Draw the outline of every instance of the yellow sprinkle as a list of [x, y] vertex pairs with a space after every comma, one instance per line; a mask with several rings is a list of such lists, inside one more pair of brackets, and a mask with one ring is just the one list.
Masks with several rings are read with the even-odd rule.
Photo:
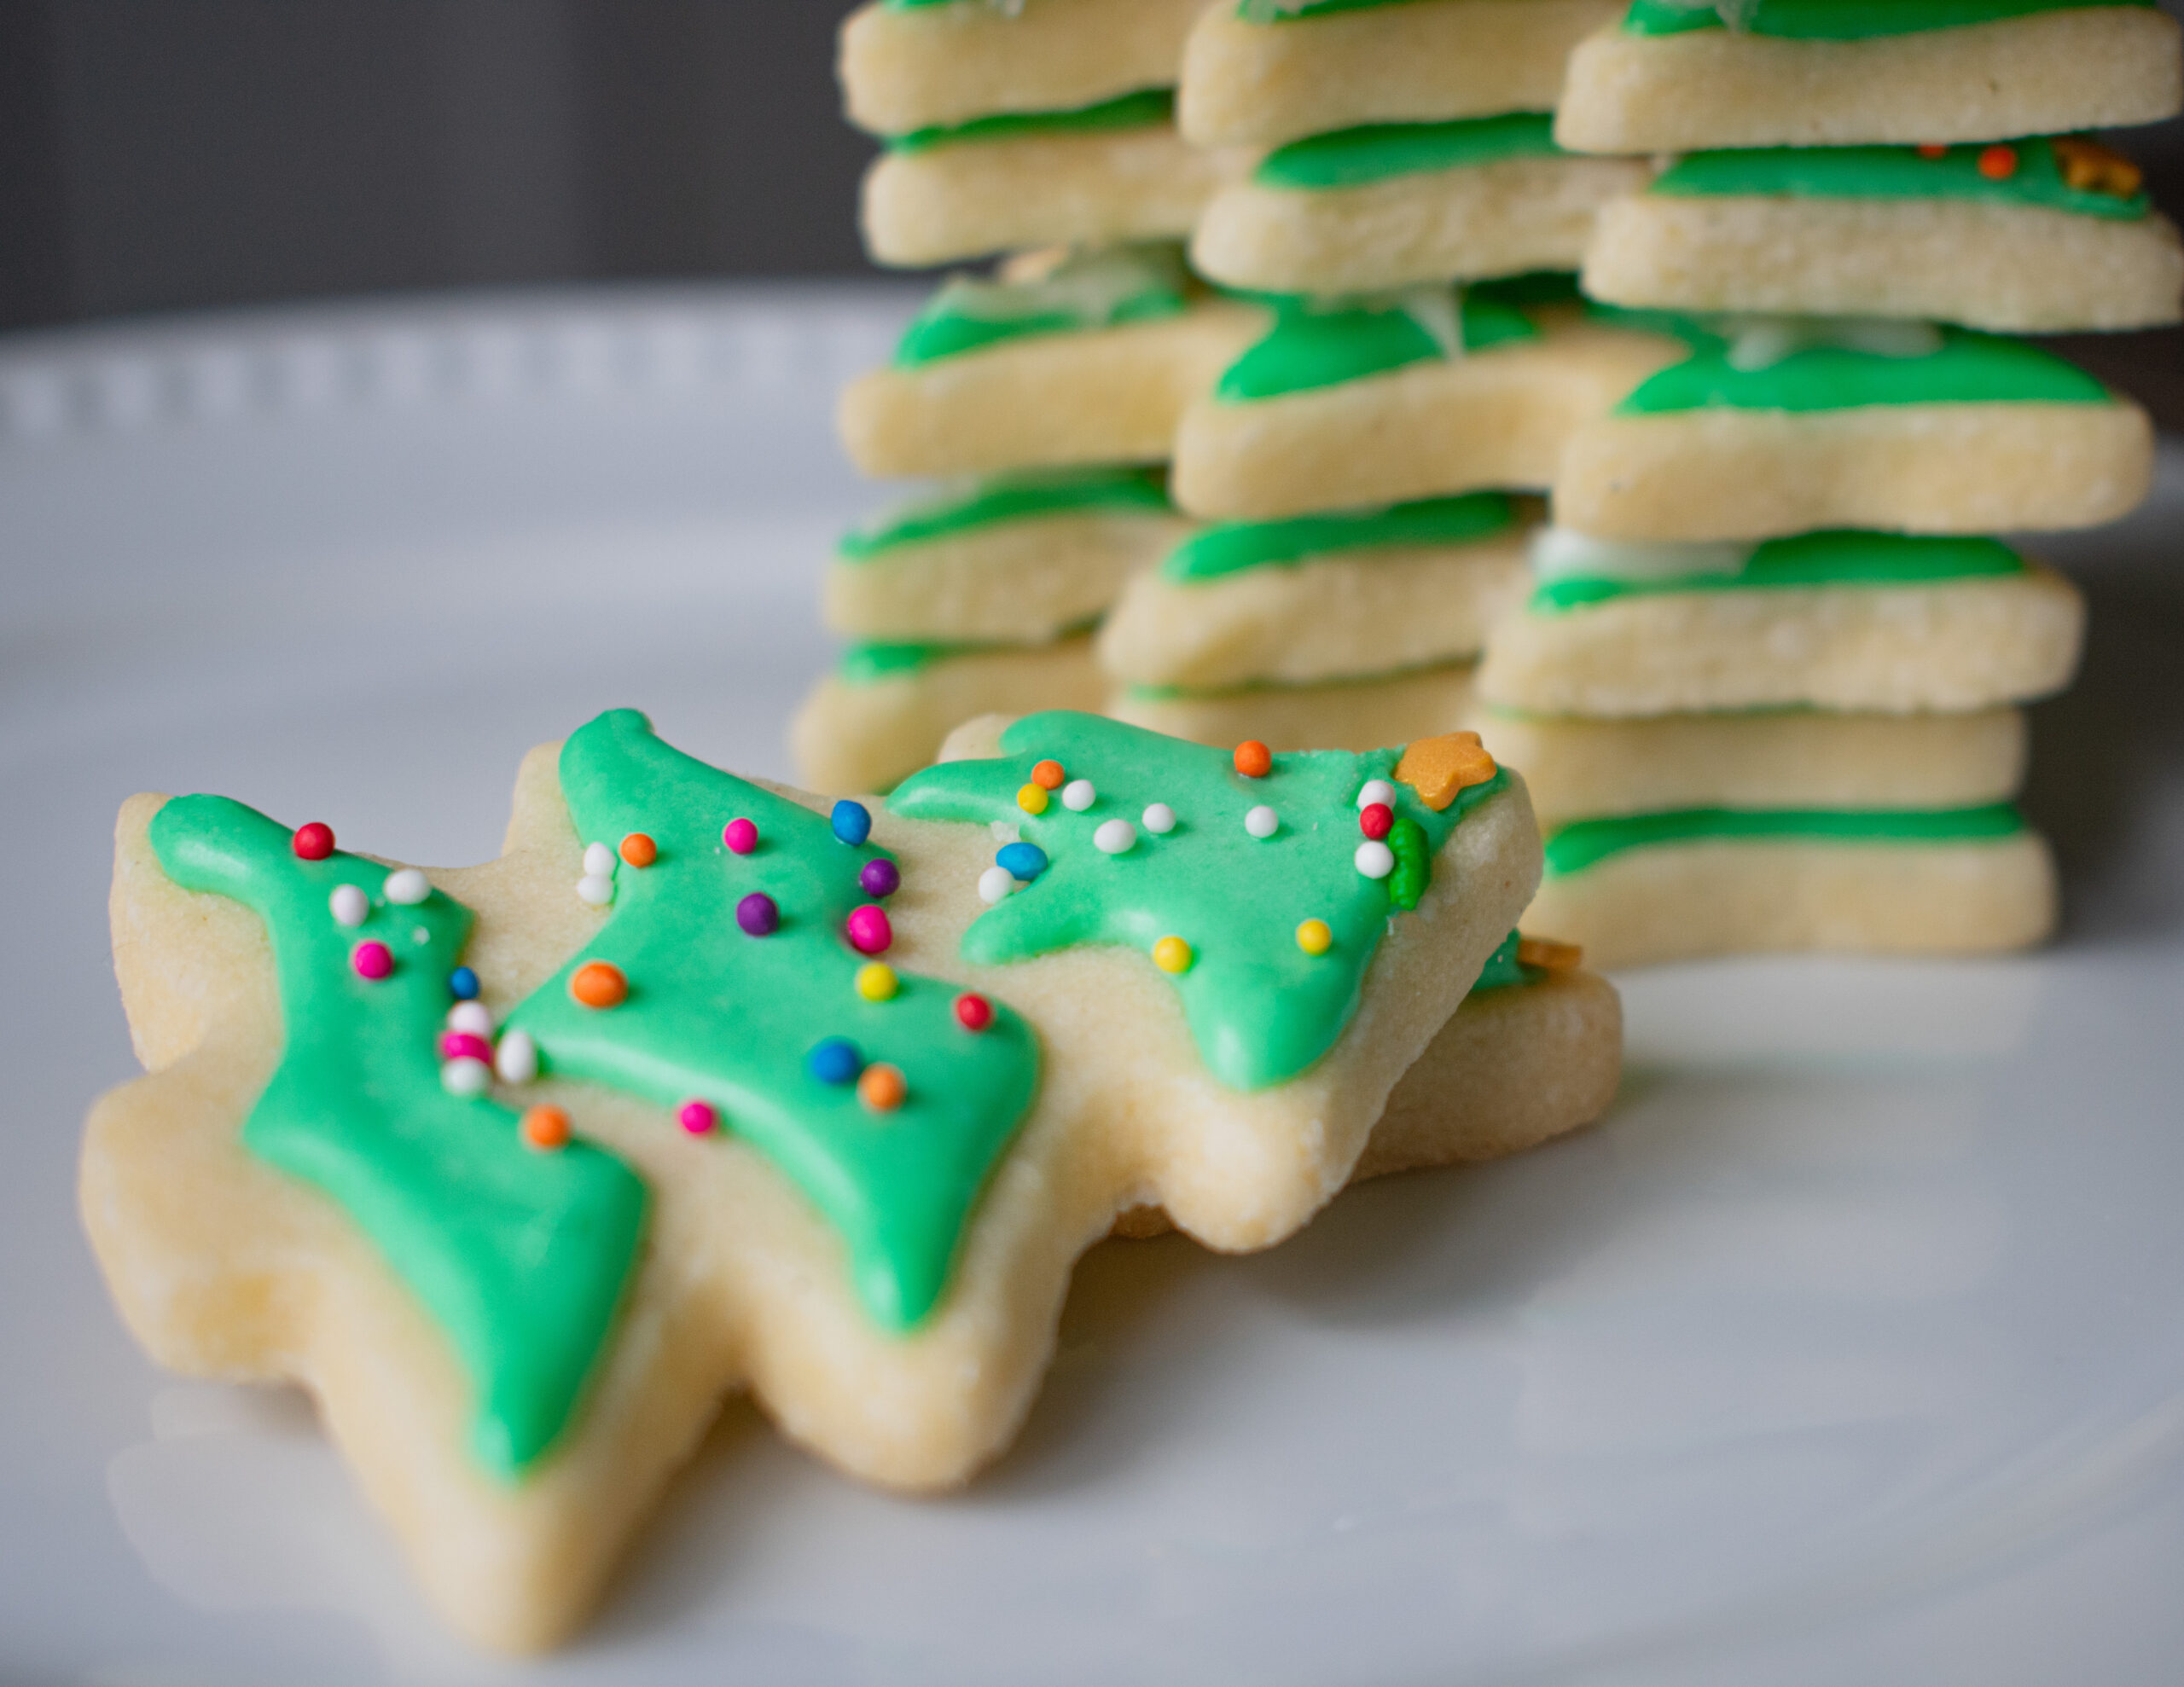
[[871, 962], [859, 968], [856, 976], [856, 987], [860, 995], [868, 1000], [877, 1002], [891, 1000], [897, 994], [899, 986], [898, 976], [891, 966], [882, 962]]
[[1020, 788], [1016, 796], [1017, 805], [1023, 810], [1034, 815], [1043, 814], [1047, 809], [1050, 800], [1048, 791], [1038, 783], [1027, 783]]
[[1165, 971], [1173, 974], [1179, 974], [1188, 971], [1194, 962], [1194, 955], [1191, 946], [1181, 937], [1170, 935], [1159, 939], [1153, 948], [1152, 957], [1156, 965]]
[[1332, 947], [1333, 933], [1327, 923], [1318, 919], [1310, 919], [1300, 924], [1296, 931], [1296, 940], [1298, 946], [1307, 954], [1317, 956], [1326, 954]]

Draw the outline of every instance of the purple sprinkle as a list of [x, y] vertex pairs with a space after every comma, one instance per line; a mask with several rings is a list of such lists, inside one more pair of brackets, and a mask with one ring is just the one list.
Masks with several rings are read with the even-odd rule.
[[758, 936], [770, 935], [779, 928], [780, 918], [777, 905], [770, 896], [762, 892], [752, 892], [741, 899], [736, 907], [736, 919], [741, 929], [748, 935]]
[[875, 897], [885, 897], [891, 895], [900, 886], [900, 874], [894, 862], [886, 858], [876, 858], [864, 864], [859, 876], [859, 884], [866, 893]]

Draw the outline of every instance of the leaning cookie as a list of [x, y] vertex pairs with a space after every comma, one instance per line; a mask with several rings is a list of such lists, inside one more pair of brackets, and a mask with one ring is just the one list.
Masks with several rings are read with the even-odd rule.
[[822, 617], [829, 629], [851, 639], [882, 641], [960, 641], [1034, 643], [1057, 638], [1107, 612], [1131, 577], [1153, 566], [1190, 530], [1191, 524], [1170, 505], [1158, 471], [1111, 469], [996, 477], [909, 507], [844, 538], [828, 566], [822, 588]]
[[[505, 1650], [550, 1646], [579, 1623], [637, 1524], [732, 1388], [747, 1385], [788, 1435], [855, 1475], [905, 1488], [956, 1483], [1009, 1440], [1043, 1371], [1072, 1263], [1128, 1207], [1154, 1200], [1209, 1246], [1251, 1249], [1292, 1233], [1352, 1173], [1390, 1093], [1451, 1016], [1533, 888], [1538, 845], [1519, 785], [1465, 746], [1272, 761], [1256, 776], [1288, 829], [1247, 830], [1227, 755], [1153, 743], [1089, 717], [1046, 716], [916, 796], [927, 823], [741, 781], [671, 750], [624, 710], [526, 762], [506, 854], [489, 867], [431, 876], [338, 851], [323, 826], [290, 830], [224, 797], [134, 798], [120, 822], [113, 909], [118, 974], [148, 1075], [94, 1109], [81, 1162], [84, 1220], [130, 1327], [160, 1361], [195, 1374], [300, 1382], [437, 1606], [468, 1636]], [[1046, 865], [997, 905], [981, 899], [996, 847], [986, 819], [1063, 762], [1110, 805], [1171, 804], [1178, 822], [1125, 861], [1093, 845], [1100, 802], [1021, 824]], [[1376, 873], [1356, 838], [1359, 796], [1386, 790], [1397, 865]]]
[[1397, 303], [1321, 307], [1300, 300], [1285, 304], [1274, 327], [1182, 413], [1170, 490], [1180, 507], [1208, 519], [1257, 520], [1496, 489], [1542, 489], [1555, 483], [1567, 443], [1583, 425], [1600, 417], [1648, 376], [1682, 358], [1686, 346], [1670, 334], [1610, 325], [1561, 309], [1531, 316], [1480, 288], [1459, 295], [1446, 287], [1417, 290]]
[[1677, 161], [1647, 190], [1603, 207], [1584, 261], [1584, 286], [1590, 295], [1621, 305], [1729, 312], [1929, 318], [2000, 332], [2047, 333], [2138, 328], [2175, 322], [2184, 315], [2184, 248], [2173, 225], [2152, 212], [2135, 165], [2085, 139], [2055, 138], [1971, 147], [1778, 148], [1696, 154]]
[[1791, 318], [1747, 324], [1728, 343], [1706, 347], [1644, 382], [1610, 414], [1575, 430], [1554, 487], [1557, 521], [1604, 540], [1743, 541], [1845, 526], [1947, 535], [2095, 525], [2129, 513], [2151, 486], [2153, 432], [2144, 411], [2086, 374], [2036, 346], [1968, 331], [1913, 323]]
[[1081, 110], [985, 117], [953, 127], [922, 130], [893, 138], [863, 179], [861, 217], [867, 252], [882, 264], [921, 268], [1053, 244], [1104, 244], [1186, 237], [1216, 188], [1246, 166], [1240, 156], [1199, 150], [1185, 143], [1170, 121], [1171, 96], [1158, 90], [1130, 95]]
[[861, 472], [878, 476], [987, 474], [1019, 468], [1165, 461], [1182, 412], [1263, 330], [1268, 315], [1260, 306], [1207, 296], [1190, 281], [1172, 247], [1125, 248], [1064, 258], [1041, 275], [996, 281], [956, 280], [944, 285], [907, 329], [890, 366], [863, 376], [843, 391], [836, 415], [841, 443]]
[[2176, 113], [2184, 97], [2177, 24], [2148, 0], [2088, 4], [2082, 0], [1895, 0], [1885, 6], [1834, 0], [1745, 0], [1734, 6], [1636, 0], [1622, 20], [1592, 35], [1571, 56], [1557, 136], [1574, 151], [1646, 154], [1734, 148], [1975, 142], [2150, 123]]
[[1529, 583], [1523, 524], [1513, 500], [1500, 493], [1478, 493], [1375, 510], [1344, 512], [1265, 523], [1221, 524], [1196, 531], [1130, 583], [1100, 632], [1097, 652], [1106, 672], [1127, 684], [1205, 689], [1269, 682], [1289, 687], [1472, 660], [1484, 648], [1489, 629], [1521, 600]]
[[1008, 5], [991, 0], [868, 0], [845, 18], [839, 32], [838, 69], [849, 120], [876, 135], [895, 135], [999, 114], [1079, 108], [1175, 81], [1199, 0], [1021, 0]]
[[[1513, 933], [1449, 1022], [1397, 1086], [1352, 1174], [1350, 1185], [1409, 1171], [1483, 1162], [1521, 1153], [1599, 1121], [1614, 1100], [1621, 1074], [1622, 1012], [1620, 999], [1607, 981], [1579, 968], [1580, 952], [1571, 946], [1519, 937]], [[1141, 1205], [1118, 1215], [1114, 1233], [1135, 1239], [1165, 1234], [1174, 1227], [1160, 1208]]]
[[814, 790], [843, 794], [885, 791], [931, 761], [950, 730], [973, 716], [996, 712], [1022, 714], [1046, 709], [1097, 709], [1107, 688], [1088, 634], [1035, 644], [980, 644], [950, 641], [868, 642], [853, 646], [808, 694], [790, 725], [790, 746], [800, 778]]
[[1903, 713], [1981, 709], [2045, 697], [2065, 688], [2076, 671], [2083, 631], [2083, 600], [2066, 579], [1994, 540], [1834, 530], [1751, 545], [1606, 545], [1556, 530], [1537, 547], [1542, 578], [1526, 605], [1496, 628], [1478, 684], [1484, 703], [1529, 715], [1617, 717], [1792, 706]]
[[1258, 682], [1218, 688], [1126, 684], [1116, 687], [1107, 699], [1107, 712], [1113, 717], [1162, 733], [1214, 745], [1255, 739], [1277, 750], [1338, 748], [1356, 751], [1426, 733], [1453, 732], [1468, 726], [1476, 703], [1476, 664], [1458, 662], [1423, 668], [1362, 675], [1346, 679], [1298, 684]]
[[1223, 0], [1204, 9], [1185, 45], [1177, 114], [1185, 137], [1199, 146], [1276, 146], [1310, 135], [1368, 124], [1432, 122], [1553, 107], [1560, 92], [1568, 55], [1587, 34], [1620, 14], [1622, 0], [1371, 0], [1365, 4], [1289, 0], [1235, 3]]

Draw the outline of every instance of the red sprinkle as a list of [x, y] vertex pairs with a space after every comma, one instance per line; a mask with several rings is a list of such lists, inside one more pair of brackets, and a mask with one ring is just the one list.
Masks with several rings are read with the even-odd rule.
[[1920, 145], [1916, 148], [1919, 157], [1931, 160], [1937, 160], [1947, 156], [1949, 148], [1944, 144], [1928, 143]]
[[964, 1028], [973, 1032], [982, 1031], [991, 1023], [994, 1016], [991, 1003], [982, 995], [974, 992], [967, 992], [957, 998], [954, 1005], [956, 1017]]
[[1980, 154], [1978, 165], [1979, 172], [1985, 178], [1995, 181], [2005, 181], [2014, 176], [2018, 167], [2018, 158], [2014, 148], [2004, 145], [1986, 147]]
[[1386, 804], [1375, 803], [1360, 811], [1359, 820], [1361, 830], [1367, 838], [1375, 840], [1384, 839], [1391, 829], [1394, 815], [1391, 808]]
[[308, 861], [322, 861], [331, 855], [334, 847], [334, 835], [331, 827], [322, 822], [313, 821], [297, 828], [292, 837], [292, 849], [298, 858]]
[[485, 1039], [471, 1033], [451, 1031], [443, 1034], [439, 1041], [439, 1050], [442, 1059], [473, 1058], [491, 1065], [494, 1057], [491, 1046]]

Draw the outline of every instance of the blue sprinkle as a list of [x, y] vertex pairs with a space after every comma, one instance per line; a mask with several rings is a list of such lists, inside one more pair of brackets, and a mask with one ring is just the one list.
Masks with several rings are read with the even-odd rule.
[[862, 1058], [855, 1045], [845, 1039], [829, 1038], [815, 1045], [807, 1056], [807, 1067], [811, 1075], [821, 1082], [838, 1086], [854, 1081], [863, 1069]]
[[449, 977], [448, 984], [451, 995], [457, 1000], [472, 1000], [480, 994], [480, 982], [475, 971], [467, 965], [456, 967]]
[[863, 804], [847, 799], [836, 802], [831, 812], [832, 828], [839, 840], [852, 846], [863, 844], [869, 836], [872, 824], [870, 813]]
[[1030, 843], [1019, 841], [1004, 845], [996, 855], [996, 864], [1007, 870], [1018, 881], [1029, 882], [1037, 878], [1048, 866], [1048, 857], [1042, 849]]

